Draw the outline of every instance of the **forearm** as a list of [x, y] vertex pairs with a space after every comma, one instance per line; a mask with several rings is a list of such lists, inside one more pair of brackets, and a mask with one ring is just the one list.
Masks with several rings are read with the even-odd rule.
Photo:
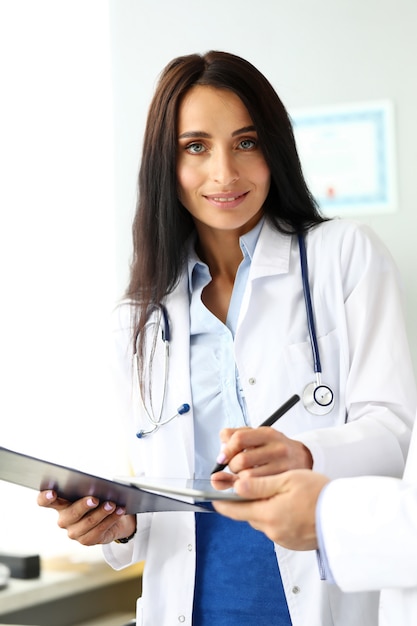
[[366, 475], [385, 475], [401, 477], [404, 470], [405, 458], [403, 450], [407, 447], [410, 436], [410, 427], [392, 413], [389, 408], [382, 406], [377, 409], [370, 406], [369, 414], [349, 422], [343, 425], [306, 432], [297, 435], [296, 439], [303, 442], [311, 451], [313, 459], [313, 470], [324, 474], [333, 479], [343, 477]]

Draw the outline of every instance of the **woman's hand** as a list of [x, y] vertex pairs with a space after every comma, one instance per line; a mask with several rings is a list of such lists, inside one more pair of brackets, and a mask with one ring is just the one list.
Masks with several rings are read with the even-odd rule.
[[119, 507], [111, 502], [100, 502], [96, 497], [88, 496], [80, 499], [73, 503], [57, 497], [56, 493], [51, 490], [39, 492], [37, 501], [40, 506], [55, 509], [58, 513], [58, 527], [66, 529], [69, 538], [77, 541], [83, 545], [90, 546], [98, 544], [106, 544], [121, 538], [128, 537], [133, 534], [136, 528], [136, 517], [132, 515], [126, 515], [124, 507]]
[[261, 476], [277, 474], [292, 469], [311, 469], [313, 465], [311, 453], [301, 442], [288, 438], [282, 433], [270, 427], [246, 428], [224, 429], [219, 433], [222, 444], [221, 452], [217, 459], [217, 463], [226, 464], [233, 473], [238, 474], [245, 472], [244, 476]]

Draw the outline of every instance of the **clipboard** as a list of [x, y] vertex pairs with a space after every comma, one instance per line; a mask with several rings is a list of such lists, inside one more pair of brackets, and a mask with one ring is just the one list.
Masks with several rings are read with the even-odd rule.
[[96, 497], [103, 501], [111, 501], [120, 506], [126, 507], [126, 514], [132, 514], [150, 512], [187, 511], [204, 512], [211, 511], [206, 506], [197, 504], [192, 500], [177, 499], [161, 494], [154, 493], [123, 481], [105, 479], [73, 468], [57, 464], [2, 447], [0, 447], [0, 479], [18, 485], [34, 489], [38, 491], [50, 489], [56, 491], [59, 497], [72, 501], [88, 495]]
[[245, 501], [245, 499], [237, 494], [232, 487], [226, 487], [223, 489], [218, 489], [214, 487], [210, 479], [162, 478], [141, 476], [139, 477], [123, 477], [119, 480], [125, 481], [143, 490], [156, 494], [161, 494], [173, 496], [177, 498], [185, 498], [196, 503], [207, 503], [218, 500], [237, 501]]

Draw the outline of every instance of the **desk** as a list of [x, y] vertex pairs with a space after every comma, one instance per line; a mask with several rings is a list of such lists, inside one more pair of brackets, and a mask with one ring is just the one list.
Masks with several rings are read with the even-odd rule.
[[40, 626], [92, 626], [96, 624], [103, 626], [121, 626], [134, 617], [136, 600], [141, 593], [141, 584], [142, 564], [135, 565], [120, 571], [114, 571], [104, 561], [72, 564], [63, 562], [52, 567], [42, 563], [42, 572], [40, 578], [28, 580], [11, 579], [8, 587], [0, 591], [0, 624]]

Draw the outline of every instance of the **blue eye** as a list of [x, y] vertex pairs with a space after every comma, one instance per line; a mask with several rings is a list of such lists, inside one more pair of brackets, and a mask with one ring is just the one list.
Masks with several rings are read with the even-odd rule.
[[253, 149], [256, 145], [257, 142], [253, 139], [244, 139], [239, 143], [240, 147], [244, 150], [248, 150]]
[[202, 143], [197, 142], [193, 142], [193, 143], [187, 145], [186, 148], [187, 151], [192, 154], [199, 154], [205, 151], [205, 148]]

